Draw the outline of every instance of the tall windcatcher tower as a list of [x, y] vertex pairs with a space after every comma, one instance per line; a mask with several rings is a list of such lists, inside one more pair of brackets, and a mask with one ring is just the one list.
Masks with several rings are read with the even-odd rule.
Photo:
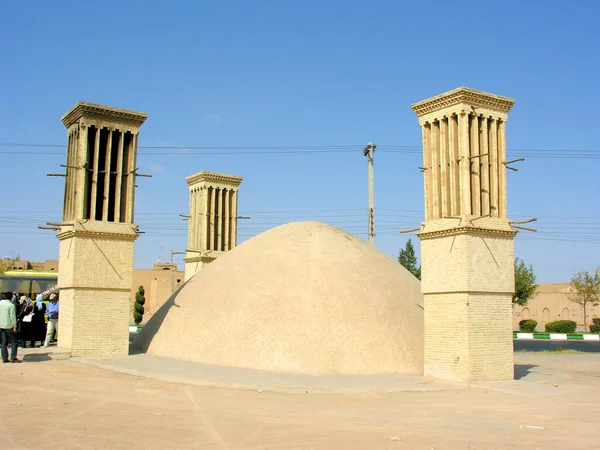
[[237, 222], [238, 190], [243, 178], [238, 176], [202, 171], [186, 178], [189, 187], [190, 197], [187, 253], [185, 259], [185, 281], [189, 279], [206, 265], [214, 260], [223, 253], [232, 249], [237, 245]]
[[148, 116], [143, 113], [88, 103], [79, 102], [61, 118], [68, 131], [68, 144], [63, 214], [63, 222], [57, 235], [60, 242], [59, 255], [60, 316], [59, 321], [59, 345], [70, 349], [73, 356], [112, 356], [128, 354], [128, 330], [130, 311], [129, 300], [132, 282], [134, 243], [138, 236], [138, 229], [134, 222], [135, 179], [137, 174], [136, 159], [139, 129]]
[[514, 375], [511, 316], [514, 287], [514, 232], [507, 217], [506, 188], [506, 124], [508, 113], [514, 104], [512, 99], [462, 87], [412, 105], [422, 129], [424, 163], [425, 219], [418, 234], [421, 241], [422, 287], [425, 304], [425, 340], [424, 373], [435, 377], [465, 381], [486, 380], [512, 380]]

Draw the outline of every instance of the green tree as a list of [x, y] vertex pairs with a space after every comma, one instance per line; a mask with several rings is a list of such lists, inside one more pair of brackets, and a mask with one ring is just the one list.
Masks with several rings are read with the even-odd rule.
[[414, 249], [410, 238], [406, 244], [405, 248], [400, 250], [398, 258], [398, 262], [403, 266], [417, 278], [420, 280], [421, 278], [421, 268], [420, 264], [417, 268], [417, 260]]
[[584, 319], [584, 331], [587, 331], [587, 310], [588, 306], [596, 306], [600, 301], [600, 276], [598, 271], [594, 274], [593, 275], [586, 271], [575, 274], [570, 281], [572, 290], [572, 294], [567, 294], [568, 299], [582, 307]]
[[514, 266], [515, 280], [515, 292], [513, 293], [512, 300], [513, 306], [517, 304], [524, 307], [532, 297], [533, 298], [537, 290], [538, 286], [536, 283], [536, 278], [532, 266], [527, 267], [523, 260], [519, 258], [515, 258]]
[[138, 290], [135, 295], [134, 310], [133, 315], [135, 324], [138, 325], [142, 321], [144, 312], [145, 297], [144, 296], [145, 292], [143, 286], [140, 286]]

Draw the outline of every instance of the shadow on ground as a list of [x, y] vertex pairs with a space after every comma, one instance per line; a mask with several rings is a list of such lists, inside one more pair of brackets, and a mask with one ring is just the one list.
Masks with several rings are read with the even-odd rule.
[[514, 380], [518, 380], [525, 377], [530, 374], [531, 370], [539, 366], [534, 365], [522, 364], [521, 364], [515, 364], [514, 367]]
[[50, 357], [50, 352], [45, 352], [47, 353], [40, 353], [28, 354], [23, 356], [23, 361], [27, 363], [38, 362], [42, 362], [51, 361], [53, 358]]

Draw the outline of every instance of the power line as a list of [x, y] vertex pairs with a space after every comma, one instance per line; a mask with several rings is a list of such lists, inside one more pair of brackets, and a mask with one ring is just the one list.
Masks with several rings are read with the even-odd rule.
[[[242, 150], [246, 149], [250, 150], [263, 149], [332, 149], [347, 149], [351, 147], [355, 147], [355, 149], [359, 149], [363, 146], [357, 145], [350, 144], [346, 145], [280, 145], [276, 146], [272, 145], [262, 146], [145, 146], [139, 145], [138, 149], [203, 149], [213, 150], [224, 149], [233, 149]], [[64, 148], [65, 144], [40, 144], [18, 143], [0, 143], [0, 147], [4, 146], [23, 147], [43, 147]]]
[[[325, 208], [323, 209], [292, 209], [270, 210], [244, 210], [243, 213], [249, 215], [265, 214], [269, 215], [276, 214], [291, 214], [337, 212], [358, 212], [353, 215], [365, 215], [364, 208], [343, 208], [339, 209], [333, 208]], [[557, 216], [551, 216], [537, 215], [538, 219], [552, 221], [561, 220], [569, 220], [578, 221], [583, 220], [600, 221], [600, 216], [595, 217], [589, 216], [575, 216], [571, 215]], [[0, 213], [17, 213], [20, 215], [35, 214], [39, 215], [46, 214], [55, 214], [62, 215], [62, 210], [58, 209], [53, 211], [33, 211], [29, 209], [24, 210], [10, 209], [0, 209]], [[382, 214], [408, 216], [405, 214], [393, 214], [396, 213], [415, 213], [417, 217], [423, 217], [423, 210], [410, 210], [391, 208], [378, 208], [378, 211], [382, 211], [387, 212]], [[177, 216], [183, 211], [165, 211], [161, 212], [136, 212], [135, 216], [148, 216], [165, 215], [172, 216], [178, 220], [182, 220]], [[523, 217], [530, 217], [530, 215], [515, 214], [510, 216], [517, 218]], [[333, 216], [329, 213], [328, 216]]]
[[[364, 215], [356, 214], [355, 215], [310, 217], [306, 216], [267, 216], [246, 224], [240, 224], [240, 230], [244, 232], [251, 232], [260, 233], [274, 227], [294, 221], [309, 220], [317, 220], [327, 222], [344, 229], [354, 232], [364, 231]], [[600, 240], [600, 236], [596, 231], [598, 227], [591, 227], [581, 228], [576, 222], [567, 226], [557, 227], [550, 224], [541, 226], [537, 236], [531, 236], [529, 240], [550, 240], [574, 242], [588, 242], [595, 243]], [[180, 235], [184, 236], [187, 232], [187, 227], [176, 222], [176, 220], [147, 218], [136, 221], [144, 231], [154, 235]], [[0, 216], [0, 229], [20, 231], [44, 222], [44, 218], [31, 218]], [[392, 217], [381, 219], [381, 234], [397, 235], [399, 229], [418, 222], [421, 218], [406, 217], [402, 216], [396, 219]]]
[[[547, 233], [539, 231], [540, 236], [531, 236], [520, 233], [517, 237], [517, 241], [540, 242], [562, 242], [575, 243], [590, 245], [600, 245], [600, 236], [596, 235], [574, 235], [572, 231], [566, 231], [562, 234]], [[187, 228], [181, 228], [170, 227], [160, 228], [153, 228], [148, 226], [140, 225], [146, 232], [146, 236], [159, 237], [176, 237], [185, 238], [187, 234]], [[279, 223], [260, 227], [240, 227], [238, 237], [253, 237], [277, 226], [283, 225], [286, 223]], [[18, 226], [14, 231], [5, 227], [0, 227], [0, 234], [15, 235], [26, 235], [49, 236], [36, 231], [31, 226], [31, 231], [25, 231], [23, 226]], [[362, 225], [338, 224], [332, 224], [339, 228], [358, 236], [367, 236]], [[383, 236], [391, 236], [398, 237], [398, 226], [382, 226], [378, 235]]]
[[[200, 155], [220, 155], [295, 154], [336, 153], [344, 153], [355, 152], [363, 147], [354, 143], [347, 145], [269, 145], [259, 146], [255, 145], [249, 146], [137, 146], [142, 150], [179, 150], [167, 152], [157, 152], [147, 151], [139, 152], [139, 156], [156, 156], [167, 155], [171, 156]], [[509, 148], [508, 152], [531, 158], [592, 159], [600, 159], [600, 149], [541, 149]], [[421, 154], [421, 147], [406, 145], [379, 145], [378, 149], [383, 152], [390, 153], [413, 154]], [[39, 148], [65, 148], [67, 144], [39, 144], [17, 143], [0, 143], [0, 147]], [[0, 151], [0, 154], [39, 155], [64, 155], [65, 152]]]
[[[166, 146], [168, 145], [157, 146], [139, 145], [137, 149], [164, 149], [187, 150], [284, 150], [288, 149], [292, 150], [315, 149], [339, 149], [349, 151], [361, 150], [364, 146], [360, 144], [337, 144], [335, 145], [230, 145], [208, 146]], [[551, 152], [568, 153], [572, 152], [583, 153], [600, 153], [600, 149], [574, 149], [570, 148], [558, 149], [526, 148], [510, 148], [507, 150], [522, 152], [540, 152], [544, 153]], [[37, 147], [60, 148], [65, 148], [67, 144], [46, 144], [24, 143], [0, 143], [0, 147], [28, 147], [33, 148]], [[383, 145], [378, 145], [378, 149], [399, 150], [421, 150], [422, 146], [381, 144]]]
[[[362, 208], [333, 208], [329, 209], [304, 209], [245, 211], [243, 212], [254, 217], [251, 223], [240, 224], [240, 238], [248, 233], [258, 234], [276, 226], [294, 221], [315, 220], [328, 223], [358, 235], [362, 234], [364, 222], [367, 218], [367, 212]], [[581, 216], [537, 216], [541, 220], [537, 236], [518, 235], [518, 240], [531, 241], [548, 241], [599, 244], [600, 236], [597, 231], [600, 227], [600, 217]], [[185, 237], [188, 228], [181, 223], [177, 210], [172, 212], [138, 212], [136, 223], [151, 236], [170, 236]], [[0, 229], [2, 234], [22, 234], [26, 230], [46, 221], [49, 215], [57, 218], [61, 216], [61, 211], [0, 210]], [[410, 210], [382, 208], [380, 214], [380, 235], [398, 236], [398, 230], [422, 221], [423, 215], [422, 210]], [[40, 234], [36, 231], [28, 234]], [[522, 216], [514, 215], [516, 219]]]

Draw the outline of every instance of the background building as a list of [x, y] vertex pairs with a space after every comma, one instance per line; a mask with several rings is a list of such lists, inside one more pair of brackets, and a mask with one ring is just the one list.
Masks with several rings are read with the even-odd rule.
[[58, 272], [58, 260], [47, 260], [43, 262], [33, 262], [28, 260], [20, 259], [11, 259], [5, 257], [0, 260], [0, 264], [7, 270], [26, 270], [49, 271], [54, 271]]
[[[569, 300], [568, 294], [572, 292], [570, 283], [560, 283], [556, 284], [545, 284], [539, 285], [537, 292], [534, 298], [530, 300], [526, 306], [515, 305], [513, 309], [513, 328], [518, 329], [520, 321], [530, 319], [538, 321], [537, 331], [544, 331], [546, 323], [558, 320], [571, 320], [576, 321], [579, 327], [583, 327], [584, 322], [583, 317], [583, 311], [581, 306]], [[593, 317], [600, 317], [600, 306], [587, 305], [587, 324], [589, 327]]]
[[132, 311], [135, 298], [135, 294], [140, 286], [144, 287], [145, 293], [144, 318], [142, 323], [146, 322], [166, 300], [170, 297], [171, 293], [176, 291], [184, 282], [185, 272], [178, 269], [176, 264], [162, 263], [157, 263], [150, 269], [134, 269], [133, 276], [133, 282], [130, 301]]

